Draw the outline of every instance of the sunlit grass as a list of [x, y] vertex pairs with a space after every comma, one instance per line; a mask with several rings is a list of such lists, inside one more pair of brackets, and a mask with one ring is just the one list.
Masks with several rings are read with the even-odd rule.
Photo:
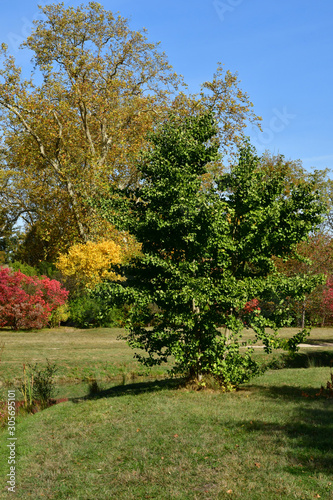
[[[133, 353], [125, 343], [117, 338], [121, 331], [113, 329], [76, 330], [63, 328], [36, 332], [0, 332], [0, 340], [6, 343], [0, 367], [2, 380], [9, 386], [19, 377], [23, 362], [45, 362], [46, 357], [59, 366], [60, 397], [68, 396], [70, 400], [33, 415], [18, 417], [17, 434], [17, 498], [84, 499], [218, 499], [229, 498], [250, 500], [332, 498], [333, 452], [333, 413], [332, 400], [316, 396], [321, 385], [325, 384], [330, 374], [329, 361], [332, 348], [326, 344], [332, 339], [332, 330], [314, 330], [311, 341], [326, 345], [303, 349], [294, 360], [281, 360], [279, 365], [291, 367], [268, 371], [234, 393], [203, 391], [196, 392], [183, 387], [178, 380], [167, 380], [165, 367], [153, 372], [152, 377], [159, 380], [148, 379], [141, 366], [133, 360]], [[0, 457], [0, 476], [5, 478], [8, 467], [6, 452]], [[88, 382], [96, 378], [100, 391], [88, 397]], [[5, 428], [0, 435], [0, 447], [6, 451], [7, 436]], [[0, 490], [0, 498], [8, 497], [4, 481]], [[265, 358], [261, 349], [255, 355]], [[285, 335], [292, 335], [293, 331], [284, 331]]]
[[[93, 379], [97, 379], [106, 381], [127, 378], [133, 376], [146, 376], [148, 371], [133, 358], [133, 352], [123, 340], [119, 340], [119, 335], [124, 334], [124, 330], [115, 328], [101, 328], [86, 330], [62, 327], [53, 329], [46, 329], [33, 332], [14, 332], [7, 330], [0, 331], [0, 344], [4, 343], [5, 347], [2, 353], [0, 379], [4, 381], [11, 381], [21, 377], [23, 363], [43, 363], [46, 359], [57, 362], [58, 371], [57, 375], [60, 382], [88, 381]], [[333, 350], [333, 329], [313, 329], [310, 337], [306, 342], [321, 350]], [[151, 376], [160, 376], [166, 374], [167, 366], [163, 365], [152, 370]], [[295, 334], [298, 329], [285, 329], [281, 331], [281, 335], [287, 338]], [[275, 356], [266, 357], [259, 347], [255, 352], [267, 361]], [[250, 330], [244, 330], [244, 339], [251, 339], [252, 334]], [[313, 348], [301, 348], [302, 353], [313, 353]]]
[[[124, 330], [113, 328], [104, 328], [85, 330], [64, 327], [55, 329], [46, 329], [33, 332], [20, 332], [0, 331], [0, 342], [5, 344], [0, 367], [0, 379], [4, 382], [10, 382], [21, 377], [23, 363], [45, 363], [46, 358], [58, 365], [57, 379], [61, 383], [69, 383], [87, 381], [94, 379], [103, 380], [118, 380], [132, 375], [139, 376], [146, 376], [148, 371], [133, 358], [133, 352], [124, 341], [118, 339], [119, 335], [124, 333]], [[152, 371], [152, 376], [163, 375], [166, 371], [166, 367], [159, 367]]]
[[[237, 393], [194, 392], [169, 386], [160, 382], [123, 386], [104, 392], [96, 399], [64, 403], [21, 420], [17, 429], [19, 448], [17, 498], [144, 499], [216, 499], [220, 498], [253, 499], [332, 498], [333, 453], [332, 448], [333, 424], [333, 408], [330, 400], [302, 397], [301, 389], [313, 387], [329, 370], [312, 368], [305, 370], [282, 370], [280, 380], [277, 373], [267, 374]], [[5, 476], [7, 465], [3, 456], [0, 466], [1, 477]], [[5, 433], [0, 444], [5, 445]]]

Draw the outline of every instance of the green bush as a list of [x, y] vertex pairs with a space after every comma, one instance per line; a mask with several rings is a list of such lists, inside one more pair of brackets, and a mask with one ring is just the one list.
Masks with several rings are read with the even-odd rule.
[[20, 270], [24, 274], [28, 276], [46, 276], [51, 279], [55, 279], [59, 280], [61, 278], [61, 274], [53, 263], [43, 261], [39, 263], [34, 267], [26, 263], [17, 260], [6, 264], [5, 265], [16, 271]]
[[8, 264], [6, 265], [9, 267], [15, 271], [15, 272], [20, 271], [27, 276], [31, 276], [31, 277], [35, 276], [39, 276], [40, 274], [39, 270], [25, 263], [23, 263], [19, 261], [15, 261]]
[[68, 304], [63, 304], [57, 308], [53, 311], [49, 320], [48, 325], [51, 328], [58, 327], [62, 323], [63, 323], [67, 322], [70, 316], [70, 312]]
[[61, 278], [61, 274], [57, 269], [55, 265], [55, 264], [46, 261], [42, 261], [38, 263], [38, 272], [40, 275], [44, 275], [50, 278], [51, 279], [55, 279], [60, 280]]
[[114, 306], [113, 308], [105, 310], [105, 306], [103, 302], [92, 298], [89, 296], [82, 296], [74, 299], [69, 303], [70, 324], [80, 328], [103, 327], [114, 327], [123, 326], [126, 318], [126, 313], [125, 309]]

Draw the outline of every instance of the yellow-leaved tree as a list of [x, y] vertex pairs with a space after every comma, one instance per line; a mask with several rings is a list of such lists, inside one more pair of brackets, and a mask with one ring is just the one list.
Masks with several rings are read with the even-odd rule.
[[58, 270], [72, 283], [72, 287], [91, 289], [93, 288], [104, 279], [117, 280], [123, 280], [112, 268], [113, 265], [121, 263], [123, 259], [122, 249], [121, 246], [110, 240], [104, 240], [106, 241], [94, 242], [89, 241], [84, 244], [76, 244], [69, 248], [67, 253], [60, 254], [56, 263]]
[[26, 236], [24, 251], [21, 259], [33, 265], [42, 260], [54, 261], [58, 252], [65, 252], [72, 244], [98, 240], [105, 236], [105, 224], [87, 203], [87, 199], [107, 195], [109, 186], [125, 189], [137, 186], [140, 181], [137, 166], [138, 154], [147, 148], [147, 134], [167, 118], [170, 110], [181, 119], [188, 114], [195, 114], [210, 109], [218, 123], [224, 153], [228, 153], [244, 139], [245, 129], [249, 123], [258, 124], [258, 117], [252, 112], [252, 105], [246, 93], [240, 89], [237, 76], [219, 66], [212, 80], [204, 82], [200, 93], [192, 96], [185, 93], [186, 87], [170, 65], [165, 54], [159, 51], [158, 43], [149, 43], [145, 31], [131, 31], [126, 19], [105, 9], [97, 1], [76, 7], [55, 3], [40, 7], [43, 18], [34, 22], [34, 29], [22, 47], [32, 51], [33, 70], [30, 78], [22, 78], [21, 71], [3, 43], [0, 49], [0, 133], [2, 140], [0, 155], [0, 194], [2, 201], [1, 214], [10, 222], [20, 219], [24, 221]]

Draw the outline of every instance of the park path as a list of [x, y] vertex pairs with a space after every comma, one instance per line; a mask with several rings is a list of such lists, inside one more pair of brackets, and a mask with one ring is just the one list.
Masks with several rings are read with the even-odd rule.
[[[321, 342], [323, 343], [309, 344], [303, 343], [299, 344], [299, 347], [313, 348], [324, 347], [329, 347], [333, 348], [333, 343], [327, 342]], [[252, 345], [247, 347], [256, 348], [264, 348], [264, 346]]]

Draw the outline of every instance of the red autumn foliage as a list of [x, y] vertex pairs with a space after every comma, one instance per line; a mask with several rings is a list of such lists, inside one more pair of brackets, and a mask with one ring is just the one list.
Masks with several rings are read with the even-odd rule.
[[240, 318], [242, 319], [244, 326], [248, 326], [248, 320], [249, 316], [251, 313], [255, 313], [257, 315], [260, 313], [261, 309], [259, 306], [259, 300], [255, 298], [247, 302], [244, 307], [240, 312]]
[[293, 307], [295, 315], [299, 322], [304, 310], [309, 324], [320, 326], [331, 325], [333, 322], [333, 294], [332, 290], [333, 284], [333, 237], [329, 234], [323, 233], [312, 235], [309, 239], [298, 244], [296, 249], [298, 254], [311, 261], [301, 260], [294, 257], [285, 262], [281, 259], [274, 259], [277, 270], [288, 276], [325, 274], [328, 278], [326, 284], [320, 284], [311, 294], [307, 296], [305, 300], [299, 302], [295, 301]]
[[14, 272], [8, 268], [1, 267], [0, 270], [0, 327], [6, 326], [16, 330], [19, 329], [30, 329], [41, 328], [47, 325], [52, 312], [57, 308], [65, 303], [68, 297], [69, 292], [65, 290], [57, 280], [52, 280], [44, 276], [40, 278], [27, 276], [20, 271]]
[[259, 300], [257, 299], [252, 299], [246, 303], [242, 311], [243, 314], [249, 314], [254, 311], [256, 311], [259, 313], [261, 309], [259, 306]]
[[323, 302], [326, 308], [328, 308], [333, 314], [333, 277], [331, 276], [332, 277], [328, 277], [326, 284], [326, 288], [323, 293]]

